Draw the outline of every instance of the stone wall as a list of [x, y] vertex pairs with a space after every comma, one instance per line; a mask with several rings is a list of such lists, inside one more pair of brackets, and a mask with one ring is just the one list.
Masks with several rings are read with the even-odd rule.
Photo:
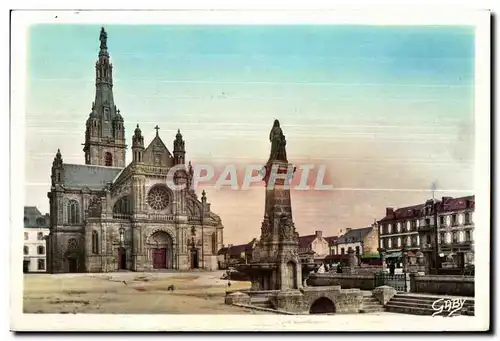
[[441, 294], [447, 295], [468, 296], [474, 296], [475, 293], [474, 288], [474, 277], [466, 276], [449, 276], [427, 275], [410, 274], [410, 291], [418, 293]]
[[373, 274], [366, 275], [350, 274], [334, 274], [328, 273], [326, 274], [311, 274], [307, 281], [307, 285], [313, 287], [327, 286], [331, 286], [340, 285], [342, 289], [351, 289], [358, 288], [362, 290], [373, 290], [375, 287], [375, 280]]

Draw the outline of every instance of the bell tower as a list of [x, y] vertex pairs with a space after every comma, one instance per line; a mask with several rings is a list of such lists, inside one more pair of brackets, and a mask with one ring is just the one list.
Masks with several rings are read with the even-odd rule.
[[95, 81], [96, 91], [95, 98], [86, 124], [85, 141], [83, 150], [85, 154], [85, 164], [118, 167], [125, 167], [125, 155], [126, 151], [124, 122], [119, 110], [116, 106], [114, 102], [112, 87], [113, 87], [112, 66], [107, 47], [107, 32], [101, 27], [100, 38], [100, 49], [95, 67]]

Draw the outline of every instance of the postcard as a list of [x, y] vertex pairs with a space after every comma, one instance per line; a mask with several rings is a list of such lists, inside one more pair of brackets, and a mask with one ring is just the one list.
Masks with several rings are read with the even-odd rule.
[[484, 331], [489, 329], [489, 276], [490, 176], [490, 12], [418, 10], [413, 13], [374, 11], [275, 12], [257, 11], [18, 11], [12, 12], [11, 79], [11, 187], [24, 189], [11, 192], [11, 330], [20, 331]]

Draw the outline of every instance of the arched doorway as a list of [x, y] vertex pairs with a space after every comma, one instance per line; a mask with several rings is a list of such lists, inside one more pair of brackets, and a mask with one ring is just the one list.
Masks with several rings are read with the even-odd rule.
[[118, 269], [121, 270], [125, 270], [127, 269], [126, 250], [122, 247], [121, 246], [118, 250]]
[[193, 248], [191, 250], [191, 258], [190, 256], [191, 262], [191, 268], [194, 269], [198, 269], [199, 267], [199, 254], [198, 249], [194, 248]]
[[68, 272], [71, 273], [77, 273], [78, 271], [78, 262], [77, 255], [73, 254], [69, 254], [67, 259], [68, 263]]
[[320, 297], [322, 298], [319, 298], [311, 305], [309, 313], [312, 314], [320, 314], [335, 313], [335, 306], [333, 302], [329, 299], [325, 297]]
[[149, 239], [149, 246], [151, 254], [152, 264], [154, 269], [170, 269], [174, 267], [174, 258], [173, 241], [171, 236], [167, 232], [163, 231], [158, 231], [153, 233]]

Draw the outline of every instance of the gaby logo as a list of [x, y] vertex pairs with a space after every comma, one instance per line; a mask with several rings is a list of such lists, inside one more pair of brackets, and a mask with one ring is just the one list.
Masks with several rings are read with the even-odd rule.
[[446, 299], [442, 298], [437, 300], [432, 304], [432, 308], [435, 312], [431, 316], [435, 316], [440, 314], [444, 312], [444, 313], [448, 313], [447, 317], [451, 317], [453, 314], [462, 309], [465, 302], [465, 299], [458, 298], [456, 299]]

